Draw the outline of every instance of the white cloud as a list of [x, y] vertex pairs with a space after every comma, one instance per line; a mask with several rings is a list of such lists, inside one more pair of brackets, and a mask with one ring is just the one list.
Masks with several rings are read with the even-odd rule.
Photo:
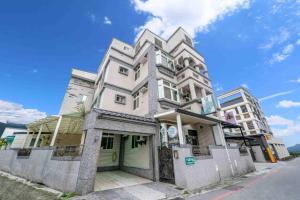
[[282, 62], [284, 60], [288, 57], [290, 56], [290, 55], [294, 50], [294, 45], [292, 44], [288, 44], [288, 45], [284, 47], [282, 51], [274, 54], [273, 55], [270, 61], [271, 64], [278, 62]]
[[300, 40], [299, 38], [296, 42], [297, 45], [300, 45]]
[[290, 90], [288, 91], [276, 93], [268, 96], [263, 97], [259, 99], [260, 102], [271, 99], [281, 96], [283, 96], [294, 92], [294, 90]]
[[290, 80], [290, 82], [293, 82], [300, 83], [300, 78], [299, 78], [295, 80]]
[[276, 115], [272, 115], [269, 117], [267, 117], [267, 120], [272, 129], [275, 136], [280, 137], [284, 137], [292, 135], [299, 134], [300, 132], [300, 122], [296, 120], [292, 120]]
[[244, 84], [246, 83], [240, 85], [243, 87], [249, 89], [249, 88], [248, 84]]
[[149, 14], [148, 20], [141, 26], [134, 29], [138, 33], [137, 36], [146, 28], [161, 36], [165, 38], [169, 37], [180, 25], [182, 27], [194, 38], [198, 32], [207, 31], [208, 27], [215, 22], [222, 19], [227, 15], [229, 15], [240, 9], [248, 8], [250, 0], [201, 0], [203, 1], [195, 0], [163, 0], [165, 1], [157, 0], [131, 0], [134, 7], [137, 12], [143, 12]]
[[222, 85], [219, 83], [217, 83], [214, 85], [215, 91], [220, 92], [224, 90]]
[[283, 28], [281, 30], [280, 28], [279, 34], [271, 37], [267, 43], [260, 46], [259, 48], [262, 49], [270, 49], [274, 46], [280, 44], [282, 44], [289, 39], [290, 35], [290, 32]]
[[113, 24], [112, 23], [112, 22], [106, 15], [104, 18], [104, 22], [102, 23], [109, 25]]
[[0, 121], [3, 122], [8, 122], [6, 121], [12, 122], [26, 124], [39, 119], [46, 117], [46, 113], [44, 112], [40, 112], [39, 110], [35, 109], [25, 109], [22, 104], [17, 104], [15, 103], [2, 100], [0, 100]]
[[283, 100], [281, 101], [280, 101], [276, 107], [286, 108], [295, 107], [300, 107], [300, 102], [297, 102], [289, 100]]
[[94, 23], [96, 22], [96, 15], [93, 13], [89, 12], [88, 15], [91, 21]]

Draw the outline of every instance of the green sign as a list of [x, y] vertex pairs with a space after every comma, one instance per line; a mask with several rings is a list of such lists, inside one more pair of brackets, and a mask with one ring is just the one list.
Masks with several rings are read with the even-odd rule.
[[185, 157], [185, 164], [188, 165], [194, 165], [195, 163], [195, 158], [193, 157]]
[[6, 139], [8, 144], [12, 144], [12, 143], [14, 140], [15, 136], [7, 136]]

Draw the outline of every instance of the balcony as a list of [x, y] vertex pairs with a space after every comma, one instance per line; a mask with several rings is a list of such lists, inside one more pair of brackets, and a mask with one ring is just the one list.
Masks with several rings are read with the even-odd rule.
[[170, 70], [174, 71], [175, 69], [173, 60], [168, 56], [166, 54], [159, 50], [157, 50], [156, 53], [156, 65], [162, 66]]

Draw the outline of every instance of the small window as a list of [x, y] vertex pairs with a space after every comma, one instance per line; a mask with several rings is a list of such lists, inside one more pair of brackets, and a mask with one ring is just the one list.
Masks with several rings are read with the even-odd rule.
[[119, 68], [119, 73], [123, 74], [124, 75], [128, 76], [128, 69], [121, 66]]
[[192, 46], [192, 40], [186, 35], [185, 34], [185, 39], [188, 44]]
[[242, 113], [244, 113], [248, 112], [246, 105], [244, 105], [240, 106], [240, 107], [242, 111]]
[[161, 48], [162, 48], [162, 41], [156, 38], [155, 39], [155, 45], [156, 45]]
[[140, 138], [140, 136], [132, 136], [132, 144], [131, 145], [132, 149], [137, 148], [138, 148], [138, 141]]
[[130, 48], [126, 46], [124, 46], [123, 49], [125, 50], [129, 50]]
[[238, 108], [236, 106], [235, 109], [236, 114], [239, 114]]
[[252, 121], [250, 121], [246, 122], [246, 123], [249, 130], [255, 129], [254, 125]]
[[124, 104], [125, 106], [126, 102], [126, 97], [121, 95], [118, 95], [118, 93], [115, 97], [115, 103]]
[[102, 139], [101, 142], [101, 149], [108, 149], [106, 150], [110, 149], [113, 149], [114, 135], [112, 134], [103, 133]]
[[138, 64], [134, 70], [135, 70], [135, 80], [137, 80], [140, 76], [140, 64]]
[[134, 110], [138, 108], [139, 106], [139, 92], [138, 92], [134, 94], [133, 97], [134, 98], [133, 107]]

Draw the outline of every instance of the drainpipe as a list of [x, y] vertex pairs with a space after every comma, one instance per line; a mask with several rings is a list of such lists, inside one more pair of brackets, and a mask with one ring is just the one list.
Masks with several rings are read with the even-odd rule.
[[231, 170], [232, 176], [236, 176], [235, 175], [233, 168], [232, 162], [230, 156], [227, 146], [225, 138], [225, 135], [222, 128], [220, 126], [222, 125], [220, 124], [218, 125], [222, 140], [223, 140], [223, 145], [224, 143], [226, 153], [227, 155], [228, 160]]

